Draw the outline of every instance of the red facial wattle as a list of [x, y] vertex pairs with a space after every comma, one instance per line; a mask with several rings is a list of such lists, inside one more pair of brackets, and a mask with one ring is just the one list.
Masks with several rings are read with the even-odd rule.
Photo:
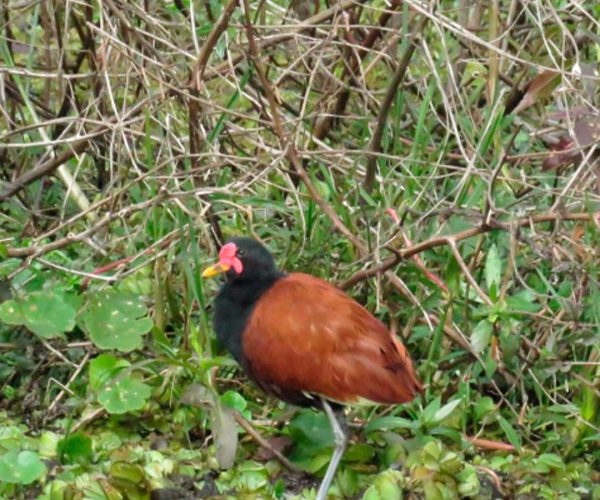
[[238, 274], [242, 273], [243, 267], [242, 262], [237, 256], [237, 246], [233, 243], [228, 243], [222, 247], [219, 253], [219, 264], [227, 266], [232, 269]]

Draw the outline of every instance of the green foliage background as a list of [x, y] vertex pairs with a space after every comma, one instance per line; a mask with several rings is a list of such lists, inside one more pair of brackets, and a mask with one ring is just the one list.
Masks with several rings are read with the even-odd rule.
[[[349, 2], [245, 2], [187, 1], [22, 2], [9, 0], [0, 6], [0, 329], [0, 498], [147, 498], [161, 494], [195, 498], [218, 495], [311, 498], [331, 454], [332, 439], [325, 416], [264, 398], [215, 342], [210, 307], [218, 283], [200, 281], [199, 270], [215, 258], [218, 242], [232, 235], [250, 234], [266, 242], [282, 268], [312, 273], [336, 283], [388, 324], [407, 346], [427, 387], [424, 396], [404, 406], [349, 408], [353, 439], [330, 494], [351, 498], [600, 498], [600, 284], [599, 280], [600, 216], [599, 112], [600, 7], [592, 2]], [[290, 471], [252, 438], [257, 431], [298, 470]]]

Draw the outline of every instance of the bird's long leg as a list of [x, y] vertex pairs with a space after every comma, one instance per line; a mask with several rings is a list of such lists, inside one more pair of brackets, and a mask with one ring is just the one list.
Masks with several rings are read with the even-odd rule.
[[320, 485], [316, 498], [316, 500], [326, 500], [327, 492], [336, 472], [339, 463], [344, 453], [347, 444], [346, 421], [342, 410], [334, 411], [326, 400], [321, 397], [322, 406], [328, 417], [333, 431], [334, 437], [335, 448], [325, 475]]

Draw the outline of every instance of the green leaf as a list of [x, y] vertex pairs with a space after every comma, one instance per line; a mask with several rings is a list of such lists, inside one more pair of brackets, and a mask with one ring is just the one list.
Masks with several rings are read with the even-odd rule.
[[64, 301], [64, 297], [49, 291], [37, 291], [29, 294], [24, 299], [10, 300], [0, 303], [0, 319], [8, 324], [25, 326], [35, 334], [43, 338], [50, 338], [74, 329], [76, 311], [71, 305]]
[[484, 273], [486, 283], [488, 290], [492, 289], [493, 284], [496, 284], [496, 288], [500, 285], [502, 269], [502, 263], [495, 244], [490, 247], [488, 252], [485, 264]]
[[493, 325], [486, 319], [479, 322], [475, 327], [471, 335], [471, 340], [470, 338], [471, 345], [475, 353], [478, 354], [482, 352], [489, 344], [493, 328]]
[[59, 442], [57, 448], [59, 459], [63, 464], [85, 463], [91, 459], [92, 453], [92, 440], [88, 437], [81, 433], [75, 433], [67, 436]]
[[400, 428], [411, 429], [416, 430], [419, 425], [419, 421], [414, 421], [400, 417], [390, 416], [386, 416], [384, 417], [377, 418], [368, 423], [365, 429], [368, 433], [369, 432], [380, 430], [392, 430]]
[[506, 436], [510, 443], [519, 451], [521, 447], [521, 440], [519, 435], [512, 425], [503, 417], [499, 415], [498, 420], [500, 425], [505, 433]]
[[527, 290], [522, 290], [514, 295], [506, 298], [506, 303], [508, 307], [511, 312], [532, 312], [534, 313], [540, 310], [542, 306], [539, 304], [535, 303], [536, 297], [531, 291]]
[[333, 446], [333, 435], [328, 418], [324, 413], [317, 413], [310, 410], [300, 412], [290, 421], [289, 430], [291, 437], [304, 449], [313, 453]]
[[460, 483], [458, 489], [458, 493], [463, 497], [475, 496], [479, 493], [480, 489], [480, 482], [477, 473], [476, 469], [471, 465], [466, 464], [462, 471], [457, 474], [456, 478]]
[[123, 462], [124, 461], [118, 461], [111, 464], [110, 469], [110, 474], [112, 477], [127, 481], [134, 484], [140, 484], [145, 478], [144, 469], [139, 464]]
[[141, 409], [151, 394], [151, 387], [134, 378], [124, 378], [106, 386], [98, 396], [99, 403], [111, 414], [120, 414]]
[[46, 466], [40, 459], [37, 453], [27, 450], [20, 452], [13, 450], [0, 457], [0, 482], [2, 482], [27, 485], [40, 478], [46, 473]]
[[376, 453], [375, 448], [369, 445], [362, 443], [350, 445], [344, 455], [344, 462], [354, 462], [367, 463], [372, 460]]
[[39, 440], [39, 444], [38, 451], [40, 457], [48, 459], [56, 457], [58, 444], [61, 438], [59, 435], [51, 431], [44, 431], [41, 435]]
[[486, 396], [479, 399], [476, 403], [474, 409], [474, 417], [475, 421], [479, 421], [488, 415], [490, 415], [495, 412], [496, 406], [492, 398]]
[[142, 336], [151, 330], [154, 322], [148, 317], [144, 317], [147, 313], [147, 308], [138, 296], [126, 293], [110, 291], [96, 294], [90, 301], [86, 310], [81, 318], [85, 329], [96, 346], [105, 349], [116, 349], [123, 352], [128, 352], [142, 347]]
[[462, 403], [462, 398], [461, 398], [450, 401], [438, 410], [436, 412], [434, 415], [433, 422], [431, 423], [439, 423], [446, 419], [452, 412], [456, 408]]
[[546, 466], [551, 469], [564, 470], [566, 467], [561, 457], [555, 454], [551, 453], [542, 453], [537, 459], [538, 462]]
[[426, 425], [435, 424], [435, 416], [436, 412], [440, 409], [441, 405], [441, 398], [437, 397], [429, 403], [421, 413], [419, 417], [422, 422]]
[[238, 411], [243, 413], [247, 406], [247, 401], [238, 392], [234, 391], [226, 391], [220, 398], [222, 403], [230, 408]]
[[95, 391], [99, 391], [103, 386], [120, 372], [124, 368], [130, 366], [130, 363], [124, 360], [118, 359], [112, 355], [107, 353], [103, 353], [92, 360], [89, 367], [89, 379], [91, 388]]
[[364, 492], [363, 500], [377, 500], [402, 498], [403, 490], [406, 480], [400, 471], [389, 469], [378, 474], [373, 481], [372, 485]]

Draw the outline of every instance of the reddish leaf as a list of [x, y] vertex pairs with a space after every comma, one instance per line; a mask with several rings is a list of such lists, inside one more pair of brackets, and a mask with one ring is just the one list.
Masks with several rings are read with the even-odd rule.
[[576, 120], [574, 127], [575, 136], [580, 146], [588, 146], [600, 141], [600, 116], [588, 114]]
[[527, 84], [525, 93], [522, 99], [512, 112], [516, 114], [528, 108], [543, 98], [550, 96], [553, 91], [559, 84], [561, 80], [561, 74], [554, 71], [544, 71], [535, 77]]
[[506, 451], [510, 452], [515, 450], [515, 447], [512, 445], [507, 443], [474, 437], [469, 436], [465, 436], [467, 440], [471, 442], [475, 446], [479, 448], [494, 451]]
[[400, 224], [400, 219], [395, 209], [391, 208], [387, 208], [385, 211], [393, 220], [395, 224]]
[[261, 462], [266, 462], [275, 458], [276, 457], [273, 451], [276, 451], [280, 453], [284, 453], [291, 447], [293, 443], [292, 439], [286, 436], [273, 436], [266, 440], [271, 448], [260, 447], [254, 455], [254, 459]]
[[577, 153], [572, 151], [575, 141], [567, 135], [565, 135], [560, 138], [558, 143], [551, 146], [552, 152], [544, 160], [542, 166], [542, 170], [554, 170], [564, 165], [571, 163], [577, 157]]
[[583, 106], [578, 106], [576, 107], [570, 108], [554, 112], [549, 114], [548, 118], [552, 120], [564, 120], [569, 119], [574, 120], [582, 116], [590, 113], [589, 107]]
[[588, 113], [579, 115], [574, 124], [574, 138], [566, 135], [562, 136], [557, 144], [551, 146], [552, 152], [543, 162], [542, 167], [545, 170], [553, 170], [570, 163], [576, 160], [581, 154], [580, 148], [590, 146], [600, 141], [600, 117]]

